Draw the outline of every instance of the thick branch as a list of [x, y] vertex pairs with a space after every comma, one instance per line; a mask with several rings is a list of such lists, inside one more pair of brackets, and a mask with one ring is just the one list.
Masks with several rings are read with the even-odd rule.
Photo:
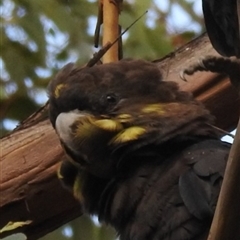
[[20, 221], [33, 220], [33, 225], [24, 230], [29, 234], [29, 239], [35, 239], [54, 229], [77, 216], [81, 213], [79, 205], [70, 195], [68, 192], [63, 189], [56, 177], [56, 171], [58, 163], [63, 158], [63, 153], [58, 140], [48, 120], [45, 120], [25, 129], [18, 131], [3, 139], [1, 145], [2, 152], [1, 161], [1, 169], [0, 222], [1, 227], [10, 221]]
[[[32, 220], [33, 223], [19, 230], [27, 234], [29, 239], [35, 239], [51, 231], [81, 214], [81, 210], [80, 206], [72, 197], [68, 192], [61, 187], [55, 173], [58, 163], [62, 159], [63, 155], [60, 145], [55, 133], [45, 115], [45, 108], [25, 121], [16, 131], [1, 140], [0, 179], [1, 194], [0, 195], [0, 229], [10, 221], [21, 221]], [[239, 111], [239, 103], [237, 95], [226, 78], [208, 73], [200, 73], [193, 77], [189, 77], [188, 82], [183, 82], [179, 77], [179, 72], [193, 61], [195, 61], [200, 57], [209, 54], [216, 54], [212, 49], [206, 36], [203, 36], [161, 60], [155, 61], [163, 73], [164, 79], [169, 80], [174, 80], [180, 84], [181, 89], [193, 92], [195, 96], [205, 104], [217, 118], [217, 125], [226, 129], [233, 128], [237, 123]]]
[[208, 240], [223, 239], [239, 240], [240, 232], [239, 223], [240, 206], [239, 202], [240, 196], [240, 190], [239, 186], [240, 178], [239, 170], [240, 164], [239, 158], [240, 154], [240, 121], [239, 121], [237, 130], [233, 145], [230, 152], [226, 169], [225, 176], [222, 186], [221, 192], [220, 193], [215, 215], [214, 216], [213, 222], [208, 239]]

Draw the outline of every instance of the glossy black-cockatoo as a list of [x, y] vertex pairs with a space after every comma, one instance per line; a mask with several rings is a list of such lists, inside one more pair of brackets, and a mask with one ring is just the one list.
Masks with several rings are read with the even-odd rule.
[[202, 240], [207, 238], [208, 233], [217, 201], [229, 151], [229, 145], [220, 141], [212, 125], [213, 118], [208, 111], [187, 92], [180, 91], [176, 83], [163, 81], [160, 71], [155, 64], [140, 60], [126, 60], [118, 62], [100, 65], [89, 68], [80, 68], [70, 64], [66, 65], [51, 82], [49, 87], [50, 97], [50, 107], [49, 114], [51, 122], [56, 131], [67, 156], [67, 160], [62, 163], [59, 172], [59, 177], [81, 203], [85, 212], [98, 215], [99, 220], [111, 225], [116, 229], [121, 240]]
[[233, 56], [240, 57], [240, 22], [238, 14], [238, 11], [240, 12], [240, 9], [238, 10], [237, 0], [202, 0], [202, 5], [205, 23], [206, 29], [211, 42], [216, 51], [223, 56], [227, 56], [228, 57]]

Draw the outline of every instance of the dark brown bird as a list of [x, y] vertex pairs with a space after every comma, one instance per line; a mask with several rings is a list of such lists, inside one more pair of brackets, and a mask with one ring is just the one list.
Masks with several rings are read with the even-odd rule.
[[205, 23], [206, 29], [211, 42], [216, 51], [223, 56], [227, 56], [228, 57], [233, 56], [240, 57], [240, 34], [239, 30], [240, 30], [238, 11], [237, 0], [202, 0], [202, 5]]
[[95, 66], [91, 68], [79, 68], [70, 63], [64, 67], [50, 84], [50, 109], [49, 114], [51, 122], [57, 133], [68, 158], [61, 166], [59, 173], [59, 177], [81, 203], [86, 213], [98, 215], [98, 219], [114, 226], [122, 240], [201, 240], [206, 239], [214, 212], [222, 181], [229, 149], [229, 145], [220, 141], [215, 131], [211, 126], [213, 118], [207, 110], [188, 93], [180, 91], [175, 83], [163, 81], [160, 71], [155, 64], [140, 60], [132, 60]]

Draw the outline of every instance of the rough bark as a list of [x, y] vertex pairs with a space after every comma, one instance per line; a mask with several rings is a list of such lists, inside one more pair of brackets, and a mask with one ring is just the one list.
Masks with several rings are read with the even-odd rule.
[[[27, 119], [12, 133], [1, 140], [0, 179], [0, 229], [10, 221], [21, 221], [32, 220], [33, 222], [29, 225], [17, 230], [25, 233], [29, 239], [36, 239], [55, 229], [65, 223], [75, 218], [81, 214], [81, 207], [66, 190], [61, 187], [57, 179], [56, 174], [57, 165], [64, 156], [59, 143], [58, 139], [47, 118], [47, 107], [43, 107]], [[188, 78], [188, 82], [182, 81], [179, 76], [180, 71], [191, 63], [197, 61], [200, 57], [212, 54], [217, 55], [211, 46], [206, 35], [203, 35], [175, 52], [162, 59], [155, 61], [161, 70], [163, 74], [164, 79], [178, 82], [182, 90], [193, 92], [194, 96], [205, 104], [216, 117], [216, 125], [224, 129], [233, 129], [236, 125], [239, 113], [239, 100], [237, 94], [226, 77], [210, 73], [200, 73]], [[11, 234], [14, 232], [6, 232], [0, 236], [1, 237], [7, 234]]]

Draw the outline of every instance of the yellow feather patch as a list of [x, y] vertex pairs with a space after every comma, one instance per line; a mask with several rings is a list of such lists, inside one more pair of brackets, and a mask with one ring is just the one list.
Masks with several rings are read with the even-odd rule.
[[58, 179], [63, 179], [64, 178], [60, 171], [61, 169], [61, 165], [60, 165], [57, 170], [57, 175]]
[[65, 84], [60, 84], [56, 86], [54, 93], [55, 98], [58, 98], [60, 95], [60, 91], [67, 85]]
[[143, 108], [142, 107], [142, 112], [145, 113], [150, 113], [155, 112], [159, 114], [164, 114], [165, 112], [165, 111], [162, 104], [150, 104], [148, 105]]
[[146, 131], [146, 129], [142, 127], [134, 126], [126, 129], [118, 134], [112, 139], [111, 143], [116, 144], [123, 143], [134, 140], [137, 140], [139, 136], [143, 135]]
[[80, 175], [77, 175], [75, 181], [74, 180], [73, 190], [73, 194], [75, 198], [81, 202], [83, 202], [83, 197], [81, 191], [82, 187], [81, 184], [81, 180]]
[[122, 127], [121, 123], [120, 123], [117, 121], [110, 119], [100, 119], [102, 120], [98, 120], [94, 122], [94, 125], [104, 130], [110, 131], [113, 132], [122, 130], [123, 127]]
[[132, 116], [129, 114], [119, 114], [119, 116], [118, 114], [116, 118], [122, 123], [126, 123], [131, 121], [132, 120]]
[[77, 127], [76, 130], [75, 137], [80, 138], [80, 137], [83, 138], [90, 136], [94, 131], [95, 130], [94, 123], [94, 118], [90, 116], [85, 116], [87, 117], [82, 118], [81, 117], [77, 123]]

